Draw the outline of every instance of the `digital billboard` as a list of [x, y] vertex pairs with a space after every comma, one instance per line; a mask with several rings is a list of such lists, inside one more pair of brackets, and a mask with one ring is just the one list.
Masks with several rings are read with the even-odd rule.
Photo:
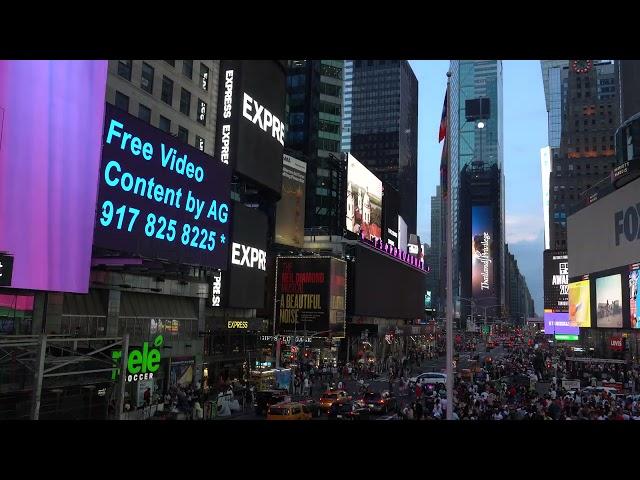
[[398, 191], [390, 184], [384, 183], [383, 186], [382, 212], [383, 216], [383, 231], [382, 235], [384, 243], [395, 246], [399, 246], [399, 221], [400, 197]]
[[597, 327], [602, 328], [623, 328], [622, 301], [622, 282], [620, 273], [595, 279], [596, 299], [596, 317]]
[[543, 267], [544, 289], [544, 309], [554, 312], [568, 312], [568, 256], [566, 250], [545, 250], [543, 254], [544, 260]]
[[569, 284], [569, 291], [568, 295], [569, 299], [569, 323], [571, 326], [578, 327], [587, 328], [591, 327], [590, 291], [590, 285], [589, 280], [582, 280], [570, 283]]
[[606, 270], [615, 267], [633, 264], [640, 261], [640, 179], [637, 179], [599, 199], [590, 205], [569, 216], [567, 220], [567, 249], [570, 253], [569, 276], [573, 277]]
[[322, 336], [328, 337], [330, 332], [332, 337], [343, 337], [345, 328], [346, 288], [346, 262], [330, 257], [276, 257], [276, 302], [274, 315], [279, 333], [303, 333], [306, 327], [307, 334], [323, 332]]
[[579, 335], [579, 327], [571, 325], [568, 312], [554, 312], [545, 310], [544, 315], [544, 334], [560, 334]]
[[219, 162], [199, 150], [111, 105], [107, 105], [104, 129], [104, 142], [99, 177], [99, 189], [95, 228], [95, 246], [175, 262], [226, 269], [229, 246], [229, 207], [231, 168]]
[[640, 328], [640, 296], [638, 296], [638, 288], [640, 277], [640, 262], [629, 266], [629, 278], [628, 276], [629, 284], [630, 308], [630, 324], [631, 328]]
[[252, 180], [279, 196], [281, 190], [283, 153], [285, 129], [286, 79], [285, 67], [280, 60], [221, 60], [220, 65], [219, 87], [217, 118], [216, 161], [232, 166], [237, 174]]
[[420, 263], [417, 259], [403, 252], [399, 254], [402, 258], [395, 259], [391, 256], [382, 252], [371, 249], [364, 245], [358, 245], [356, 249], [356, 256], [353, 295], [353, 315], [388, 318], [415, 319], [424, 317], [424, 293], [426, 289], [427, 272], [404, 262], [403, 258]]
[[238, 202], [232, 202], [232, 214], [233, 214], [230, 249], [229, 270], [225, 277], [225, 281], [223, 285], [224, 296], [223, 301], [226, 306], [238, 308], [263, 308], [266, 276], [266, 258], [268, 227], [268, 221], [266, 215], [261, 211], [255, 208], [250, 208]]
[[88, 292], [104, 114], [107, 68], [107, 60], [18, 60], [1, 60], [0, 65], [0, 252], [13, 258], [11, 288], [81, 293]]
[[493, 216], [492, 207], [487, 205], [474, 205], [472, 208], [472, 229], [471, 250], [472, 272], [472, 294], [473, 298], [486, 298], [495, 296], [495, 283], [493, 263]]
[[285, 154], [283, 157], [282, 182], [282, 194], [281, 198], [277, 204], [276, 216], [275, 239], [276, 243], [295, 247], [302, 248], [304, 244], [305, 195], [306, 163], [295, 158]]
[[347, 202], [346, 229], [360, 236], [364, 232], [366, 239], [382, 238], [382, 182], [352, 155], [348, 153], [347, 178]]

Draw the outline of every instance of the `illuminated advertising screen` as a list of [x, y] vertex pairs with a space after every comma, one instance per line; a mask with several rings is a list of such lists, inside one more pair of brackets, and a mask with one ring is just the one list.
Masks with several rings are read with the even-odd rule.
[[53, 60], [1, 60], [0, 65], [0, 253], [12, 257], [13, 265], [10, 288], [80, 293], [88, 292], [104, 115], [107, 72], [107, 61]]
[[554, 312], [568, 312], [568, 256], [566, 251], [558, 250], [544, 250], [543, 276], [544, 280], [544, 309]]
[[471, 241], [472, 281], [472, 296], [475, 298], [483, 298], [495, 296], [495, 284], [493, 264], [493, 216], [492, 207], [485, 205], [474, 205], [472, 208], [472, 237]]
[[347, 180], [347, 202], [346, 229], [360, 236], [364, 233], [366, 239], [382, 238], [382, 182], [370, 171], [352, 155], [348, 153]]
[[579, 335], [579, 327], [570, 325], [569, 312], [554, 312], [545, 310], [544, 315], [544, 334], [560, 334]]
[[427, 288], [427, 272], [419, 267], [415, 267], [403, 260], [409, 258], [409, 262], [420, 262], [413, 257], [402, 252], [396, 258], [379, 250], [371, 249], [364, 245], [358, 245], [356, 249], [356, 259], [353, 278], [353, 315], [358, 315], [371, 317], [414, 319], [424, 317], [424, 293]]
[[596, 297], [596, 315], [597, 327], [602, 328], [623, 328], [622, 301], [622, 281], [620, 273], [595, 279]]
[[105, 119], [103, 152], [99, 175], [99, 190], [95, 228], [95, 246], [175, 262], [226, 269], [229, 246], [229, 206], [231, 168], [172, 136], [108, 104]]
[[236, 173], [253, 181], [279, 195], [281, 190], [283, 153], [285, 132], [286, 76], [284, 67], [279, 60], [222, 60], [220, 64], [219, 89], [217, 114], [216, 161], [233, 167]]
[[333, 337], [344, 337], [346, 297], [346, 262], [331, 257], [277, 257], [275, 318], [279, 333], [303, 333], [306, 325], [307, 334], [323, 332], [321, 336], [329, 337], [329, 331]]
[[630, 313], [630, 324], [631, 328], [640, 328], [640, 296], [638, 296], [638, 286], [640, 278], [640, 263], [637, 263], [630, 266], [629, 271], [629, 279]]
[[276, 219], [275, 241], [279, 244], [302, 248], [304, 244], [305, 193], [306, 163], [295, 158], [285, 154], [283, 160], [282, 192], [282, 196], [277, 204]]
[[426, 308], [424, 309], [431, 309], [432, 301], [432, 296], [431, 291], [427, 291], [424, 298], [425, 303], [424, 307]]
[[569, 324], [575, 327], [590, 328], [591, 324], [590, 295], [590, 287], [589, 280], [583, 280], [575, 282], [569, 283], [569, 291], [568, 295], [569, 299]]
[[268, 222], [266, 215], [256, 208], [250, 208], [238, 202], [232, 202], [232, 240], [229, 246], [230, 252], [229, 269], [223, 285], [223, 305], [239, 308], [263, 308], [266, 275]]
[[382, 210], [383, 218], [383, 243], [395, 246], [399, 246], [399, 230], [398, 226], [399, 222], [400, 197], [398, 192], [392, 185], [384, 183], [383, 186], [383, 206]]

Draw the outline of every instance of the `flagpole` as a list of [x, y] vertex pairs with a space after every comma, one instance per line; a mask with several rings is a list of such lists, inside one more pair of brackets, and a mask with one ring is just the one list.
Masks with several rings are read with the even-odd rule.
[[447, 177], [446, 181], [447, 185], [446, 214], [446, 252], [447, 258], [446, 311], [446, 391], [447, 399], [446, 420], [452, 420], [454, 407], [453, 396], [454, 371], [453, 364], [453, 286], [452, 263], [453, 259], [452, 248], [452, 202], [451, 179], [450, 136], [452, 133], [450, 129], [450, 117], [449, 113], [450, 105], [449, 97], [450, 93], [450, 83], [451, 71], [447, 71], [447, 91], [446, 136], [445, 140], [447, 149], [446, 166]]

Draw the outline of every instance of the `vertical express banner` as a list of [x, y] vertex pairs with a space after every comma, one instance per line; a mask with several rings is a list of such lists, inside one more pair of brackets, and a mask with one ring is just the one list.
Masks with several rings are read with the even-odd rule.
[[295, 247], [302, 248], [304, 244], [305, 193], [306, 163], [295, 158], [285, 154], [283, 158], [282, 196], [277, 205], [275, 237], [276, 243]]
[[334, 336], [340, 337], [344, 335], [346, 263], [330, 257], [277, 257], [275, 318], [279, 333], [302, 333], [306, 329], [308, 334], [326, 332], [321, 336], [329, 336], [329, 332]]
[[216, 157], [218, 161], [231, 166], [236, 173], [251, 180], [278, 195], [281, 191], [283, 150], [284, 146], [284, 119], [286, 100], [286, 74], [283, 66], [277, 60], [222, 60], [220, 66], [216, 144]]
[[476, 205], [472, 207], [472, 237], [471, 242], [472, 282], [472, 297], [479, 299], [495, 296], [495, 280], [493, 262], [494, 251], [493, 248], [493, 216], [492, 207], [485, 205]]

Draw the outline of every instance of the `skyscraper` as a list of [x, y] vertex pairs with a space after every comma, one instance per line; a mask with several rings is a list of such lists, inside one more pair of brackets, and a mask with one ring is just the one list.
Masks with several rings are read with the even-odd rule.
[[544, 91], [549, 111], [550, 172], [543, 172], [543, 191], [548, 173], [549, 209], [549, 249], [566, 249], [566, 219], [571, 207], [585, 199], [586, 192], [604, 179], [615, 165], [614, 134], [620, 123], [620, 105], [618, 64], [610, 60], [568, 60], [556, 62], [550, 66], [550, 61], [542, 61], [543, 79], [546, 69], [549, 79], [549, 87]]
[[640, 60], [620, 60], [620, 69], [621, 122], [625, 121], [640, 111]]
[[[454, 299], [471, 297], [479, 304], [487, 304], [489, 315], [499, 315], [501, 308], [490, 305], [504, 305], [504, 214], [504, 195], [502, 107], [502, 63], [498, 60], [453, 60], [450, 65], [449, 130], [452, 192], [453, 293]], [[469, 302], [454, 302], [456, 315], [465, 318], [469, 311]], [[487, 247], [481, 247], [482, 237], [485, 233]], [[478, 270], [482, 261], [487, 268]]]
[[346, 131], [342, 141], [344, 150], [349, 144], [351, 153], [380, 179], [390, 184], [400, 192], [400, 215], [406, 223], [409, 233], [416, 233], [417, 201], [417, 137], [418, 115], [418, 81], [408, 62], [404, 60], [356, 60], [348, 61], [347, 65], [352, 67], [352, 76], [350, 88], [350, 99], [345, 96], [345, 112], [349, 108], [350, 119], [345, 120], [345, 129], [350, 127], [349, 136]]
[[431, 197], [431, 242], [429, 251], [426, 255], [426, 263], [431, 268], [430, 273], [427, 279], [428, 286], [432, 293], [432, 304], [436, 311], [442, 311], [443, 306], [444, 290], [441, 284], [441, 260], [443, 249], [442, 227], [443, 223], [442, 200], [441, 185], [436, 186], [436, 194]]
[[287, 90], [288, 98], [288, 108], [287, 119], [288, 129], [285, 142], [286, 149], [307, 163], [305, 221], [305, 227], [313, 228], [326, 234], [341, 235], [343, 216], [340, 211], [342, 165], [339, 160], [341, 148], [341, 131], [343, 72], [344, 60], [290, 60], [288, 66]]

